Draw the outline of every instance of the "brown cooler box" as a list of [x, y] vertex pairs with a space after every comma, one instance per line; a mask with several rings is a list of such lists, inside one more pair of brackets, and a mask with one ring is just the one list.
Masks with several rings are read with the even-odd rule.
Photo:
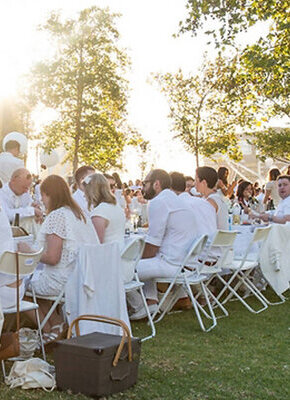
[[[93, 397], [99, 397], [123, 391], [136, 383], [137, 379], [141, 347], [141, 340], [137, 338], [131, 338], [129, 330], [127, 326], [123, 321], [102, 316], [84, 315], [73, 321], [69, 328], [68, 335], [68, 339], [64, 340], [58, 341], [54, 350], [54, 357], [56, 372], [56, 381], [58, 389], [63, 390], [69, 390], [75, 393], [81, 393]], [[79, 336], [79, 320], [87, 320], [108, 323], [121, 326], [123, 330], [123, 336], [114, 335], [97, 332], [81, 336]], [[75, 324], [76, 337], [71, 338], [72, 329]]]

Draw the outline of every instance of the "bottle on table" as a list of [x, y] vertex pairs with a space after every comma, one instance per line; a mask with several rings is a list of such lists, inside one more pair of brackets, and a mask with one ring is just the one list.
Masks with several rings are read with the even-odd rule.
[[233, 224], [236, 225], [240, 224], [240, 218], [241, 208], [239, 204], [237, 203], [236, 202], [233, 206]]

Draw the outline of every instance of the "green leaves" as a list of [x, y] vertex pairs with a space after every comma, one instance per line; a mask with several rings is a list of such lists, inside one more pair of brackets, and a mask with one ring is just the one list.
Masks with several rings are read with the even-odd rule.
[[213, 62], [205, 59], [203, 65], [197, 75], [185, 77], [181, 70], [174, 74], [157, 74], [155, 79], [168, 100], [170, 108], [169, 116], [172, 121], [172, 130], [176, 133], [175, 137], [184, 142], [186, 148], [195, 154], [197, 165], [199, 160], [199, 154], [211, 158], [217, 153], [226, 154], [231, 158], [237, 161], [243, 157], [239, 147], [239, 134], [250, 127], [255, 126], [259, 108], [256, 99], [249, 86], [245, 85], [242, 76], [236, 73], [237, 59], [233, 65], [232, 60], [225, 59], [221, 55]]
[[80, 12], [78, 19], [62, 20], [61, 15], [53, 12], [46, 23], [41, 27], [55, 43], [56, 49], [54, 59], [38, 63], [33, 69], [31, 78], [39, 101], [58, 111], [59, 118], [42, 131], [46, 138], [45, 148], [50, 149], [62, 144], [68, 152], [67, 158], [72, 161], [74, 170], [78, 167], [79, 162], [90, 164], [103, 171], [113, 166], [119, 166], [119, 159], [125, 144], [131, 137], [125, 124], [128, 84], [123, 76], [130, 64], [126, 54], [118, 45], [119, 34], [115, 26], [115, 20], [118, 14], [110, 14], [108, 10], [95, 7], [91, 7]]

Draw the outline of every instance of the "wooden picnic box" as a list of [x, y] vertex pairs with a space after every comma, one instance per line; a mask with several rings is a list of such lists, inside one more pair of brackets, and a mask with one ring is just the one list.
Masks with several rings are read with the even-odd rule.
[[[73, 321], [69, 328], [68, 335], [68, 339], [58, 341], [54, 350], [54, 357], [56, 372], [56, 381], [58, 389], [63, 390], [69, 390], [74, 393], [81, 393], [91, 397], [100, 397], [123, 391], [136, 383], [141, 349], [141, 340], [137, 338], [131, 338], [129, 330], [123, 321], [102, 316], [84, 315]], [[81, 336], [79, 336], [79, 320], [88, 320], [108, 323], [121, 326], [123, 330], [123, 336], [121, 336], [96, 332]], [[76, 336], [71, 339], [72, 329], [75, 324]]]

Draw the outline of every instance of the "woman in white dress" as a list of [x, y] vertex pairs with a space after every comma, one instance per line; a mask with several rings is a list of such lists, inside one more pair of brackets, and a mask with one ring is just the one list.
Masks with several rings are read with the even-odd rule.
[[263, 201], [263, 202], [265, 206], [270, 198], [274, 201], [273, 202], [276, 209], [281, 199], [280, 198], [278, 191], [278, 181], [277, 179], [281, 174], [279, 170], [280, 169], [274, 168], [269, 171], [269, 180], [267, 184], [266, 184], [264, 200]]
[[99, 239], [100, 243], [104, 243], [119, 242], [121, 249], [124, 244], [125, 220], [125, 216], [122, 208], [118, 205], [115, 197], [110, 190], [109, 184], [106, 178], [101, 173], [96, 173], [85, 178], [84, 183], [85, 193], [88, 200], [89, 209], [91, 210], [91, 218]]
[[[58, 295], [66, 283], [74, 265], [79, 245], [83, 243], [96, 243], [98, 239], [90, 219], [86, 219], [82, 211], [76, 202], [72, 198], [68, 185], [62, 177], [55, 175], [51, 175], [42, 182], [40, 189], [43, 203], [47, 211], [47, 215], [40, 229], [37, 240], [40, 246], [45, 248], [40, 260], [44, 267], [42, 271], [33, 278], [32, 284], [37, 295], [54, 296]], [[46, 343], [60, 338], [63, 327], [62, 313], [54, 312], [43, 329], [45, 333], [44, 338]], [[49, 301], [44, 300], [39, 302], [40, 308], [40, 317], [42, 320], [47, 313], [51, 305]]]

